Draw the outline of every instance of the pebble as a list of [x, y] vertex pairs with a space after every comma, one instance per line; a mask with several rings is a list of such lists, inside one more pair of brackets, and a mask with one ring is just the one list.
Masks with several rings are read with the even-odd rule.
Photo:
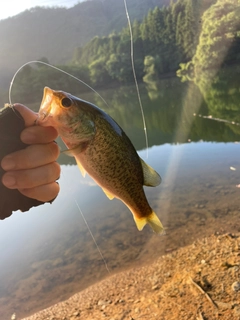
[[171, 277], [171, 273], [169, 272], [168, 272], [163, 275], [166, 277]]
[[152, 285], [152, 290], [158, 290], [159, 289], [159, 285], [154, 285], [153, 287]]
[[224, 309], [222, 310], [232, 309], [233, 306], [232, 303], [226, 303], [219, 301], [215, 301], [215, 302], [219, 308]]
[[196, 204], [195, 207], [196, 208], [202, 209], [205, 208], [205, 205], [200, 205], [202, 204], [198, 205], [200, 204]]
[[231, 287], [232, 287], [232, 290], [236, 292], [240, 291], [240, 282], [237, 281], [233, 283]]
[[104, 300], [99, 300], [98, 302], [98, 306], [102, 306], [106, 304], [108, 302]]
[[240, 305], [238, 305], [240, 304], [236, 305], [235, 304], [234, 311], [236, 315], [236, 316], [240, 316]]

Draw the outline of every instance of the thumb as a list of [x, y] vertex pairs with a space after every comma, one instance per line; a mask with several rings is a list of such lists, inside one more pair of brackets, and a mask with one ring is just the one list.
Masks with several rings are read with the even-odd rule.
[[16, 110], [20, 113], [23, 118], [25, 122], [25, 126], [27, 127], [32, 126], [34, 125], [36, 120], [38, 116], [38, 114], [34, 112], [25, 106], [21, 104], [14, 104], [13, 107]]

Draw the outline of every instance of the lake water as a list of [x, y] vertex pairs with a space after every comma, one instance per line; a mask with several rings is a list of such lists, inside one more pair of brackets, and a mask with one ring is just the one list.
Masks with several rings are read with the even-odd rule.
[[130, 211], [118, 200], [109, 200], [102, 191], [89, 177], [83, 178], [72, 158], [61, 155], [62, 173], [60, 180], [61, 192], [53, 203], [34, 208], [25, 213], [16, 212], [11, 217], [0, 222], [0, 311], [1, 319], [9, 319], [14, 312], [20, 317], [26, 316], [66, 298], [92, 284], [109, 276], [104, 263], [83, 220], [83, 214], [102, 252], [111, 274], [121, 270], [150, 262], [161, 255], [191, 243], [197, 239], [214, 233], [235, 232], [240, 231], [240, 188], [240, 150], [239, 146], [240, 126], [196, 117], [194, 113], [227, 119], [235, 122], [239, 122], [239, 81], [218, 90], [216, 85], [205, 92], [190, 83], [185, 84], [174, 78], [140, 87], [147, 126], [149, 147], [147, 156], [142, 119], [134, 86], [110, 89], [100, 93], [108, 103], [107, 107], [98, 96], [84, 94], [82, 98], [92, 101], [107, 112], [122, 126], [133, 142], [141, 157], [161, 174], [163, 182], [158, 188], [145, 188], [149, 202], [162, 221], [166, 229], [166, 236], [157, 236], [146, 226], [141, 233], [137, 230]]

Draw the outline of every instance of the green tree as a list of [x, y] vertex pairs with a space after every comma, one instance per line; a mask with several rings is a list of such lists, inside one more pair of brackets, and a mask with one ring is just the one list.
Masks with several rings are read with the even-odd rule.
[[106, 64], [106, 59], [104, 58], [100, 58], [96, 60], [95, 60], [89, 65], [90, 77], [91, 82], [96, 85], [102, 85], [107, 84], [109, 83], [111, 79], [108, 72], [107, 73]]
[[193, 58], [193, 63], [194, 63], [196, 78], [198, 72], [205, 69], [218, 68], [222, 65], [230, 49], [238, 39], [240, 36], [240, 25], [239, 21], [240, 13], [240, 0], [218, 0], [216, 4], [210, 7], [204, 14], [202, 20], [203, 21], [202, 30], [195, 56]]

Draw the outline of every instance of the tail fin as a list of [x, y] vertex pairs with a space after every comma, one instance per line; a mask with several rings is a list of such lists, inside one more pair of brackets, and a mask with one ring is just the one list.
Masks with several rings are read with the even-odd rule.
[[159, 234], [164, 232], [164, 230], [163, 226], [161, 222], [157, 216], [153, 211], [149, 216], [140, 218], [136, 217], [135, 215], [133, 216], [137, 227], [140, 232], [148, 222], [149, 226], [150, 225], [154, 232]]

